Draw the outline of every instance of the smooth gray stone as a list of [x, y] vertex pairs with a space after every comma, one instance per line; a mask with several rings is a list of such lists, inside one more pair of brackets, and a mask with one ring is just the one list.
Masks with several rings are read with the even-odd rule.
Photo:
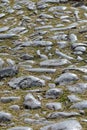
[[87, 109], [87, 100], [82, 100], [84, 101], [78, 102], [76, 103], [71, 106], [70, 108], [75, 108], [80, 110]]
[[15, 12], [15, 10], [10, 7], [11, 8], [7, 8], [7, 13], [11, 14]]
[[29, 127], [19, 126], [20, 127], [16, 126], [18, 127], [13, 127], [6, 130], [33, 130], [33, 129]]
[[23, 15], [24, 11], [20, 10], [17, 12], [17, 15]]
[[55, 99], [59, 97], [61, 97], [59, 96], [63, 94], [63, 93], [62, 89], [57, 88], [53, 88], [51, 89], [50, 89], [47, 91], [45, 96], [47, 97], [45, 98], [50, 98]]
[[85, 10], [86, 12], [87, 10], [87, 6], [86, 5], [82, 5], [80, 8]]
[[21, 67], [25, 69], [29, 69], [33, 67], [30, 65], [26, 65], [20, 64], [19, 67]]
[[51, 7], [47, 10], [50, 12], [57, 11], [61, 11], [59, 10], [63, 11], [67, 9], [67, 7], [65, 6], [54, 6], [56, 7]]
[[28, 61], [19, 62], [19, 65], [29, 65], [37, 63], [33, 60], [26, 60]]
[[11, 67], [3, 68], [4, 69], [0, 70], [0, 78], [2, 78], [14, 76], [17, 74], [18, 74], [18, 67], [16, 66]]
[[[0, 28], [0, 33], [7, 31], [9, 28], [8, 26], [3, 26], [5, 27]], [[3, 36], [5, 34], [0, 34], [1, 35]]]
[[68, 70], [68, 71], [72, 70], [81, 72], [85, 74], [87, 74], [87, 66], [75, 67], [77, 66], [70, 66], [66, 68], [62, 71], [65, 72]]
[[77, 41], [78, 40], [76, 35], [74, 34], [70, 34], [69, 36], [69, 40], [73, 43]]
[[63, 65], [70, 64], [70, 60], [69, 62], [67, 59], [50, 59], [40, 62], [40, 66], [45, 66], [50, 67], [48, 66], [53, 67], [62, 66]]
[[73, 43], [72, 45], [71, 43], [71, 48], [74, 49], [77, 47], [87, 47], [87, 44], [83, 43]]
[[36, 5], [35, 2], [30, 1], [27, 7], [29, 10], [35, 10], [36, 9]]
[[11, 121], [12, 117], [13, 116], [9, 113], [5, 113], [7, 112], [0, 111], [0, 122], [4, 122]]
[[58, 47], [63, 49], [64, 48], [68, 46], [68, 43], [65, 41], [58, 41], [57, 43]]
[[64, 58], [68, 59], [69, 60], [73, 60], [74, 58], [65, 54], [61, 52], [57, 49], [56, 48], [55, 54], [56, 54], [61, 57]]
[[79, 79], [77, 75], [76, 74], [67, 72], [68, 73], [64, 73], [62, 74], [57, 78], [56, 78], [54, 82], [57, 84], [55, 85], [65, 85], [70, 84], [78, 80]]
[[10, 96], [12, 97], [1, 97], [0, 100], [2, 103], [9, 103], [15, 101], [20, 100], [20, 97]]
[[22, 6], [18, 4], [14, 3], [16, 4], [12, 7], [17, 10], [21, 10], [22, 8]]
[[70, 17], [68, 15], [64, 15], [59, 18], [62, 20], [66, 20]]
[[38, 40], [34, 41], [36, 40], [32, 41], [29, 41], [25, 42], [20, 45], [22, 47], [35, 46], [43, 46], [41, 47], [45, 46], [49, 46], [53, 45], [53, 43], [49, 41], [48, 41], [41, 40], [43, 41]]
[[48, 84], [49, 88], [55, 88], [56, 87], [55, 83], [50, 83]]
[[40, 50], [37, 50], [37, 54], [40, 58], [44, 60], [48, 59], [48, 57], [46, 55], [42, 54], [41, 54]]
[[19, 88], [24, 89], [33, 87], [37, 86], [41, 87], [45, 86], [45, 81], [36, 77], [32, 76], [22, 76], [18, 78], [14, 78], [10, 80], [12, 81], [8, 82], [8, 83], [10, 87], [18, 89]]
[[68, 117], [79, 116], [80, 114], [76, 112], [54, 112], [49, 114], [48, 114], [47, 118], [52, 119], [61, 118]]
[[69, 40], [67, 39], [67, 35], [65, 34], [60, 34], [52, 36], [52, 39], [59, 41], [61, 40], [65, 41]]
[[30, 123], [35, 124], [45, 125], [53, 123], [52, 121], [48, 121], [44, 118], [38, 119], [39, 120], [34, 119], [26, 118], [24, 120], [25, 123], [32, 124]]
[[84, 13], [84, 15], [87, 19], [87, 13]]
[[15, 34], [0, 34], [0, 39], [8, 39], [13, 37], [17, 35]]
[[79, 61], [83, 61], [83, 58], [81, 56], [77, 56], [77, 60]]
[[73, 103], [76, 102], [81, 101], [81, 99], [77, 96], [73, 94], [72, 95], [68, 95], [68, 100]]
[[71, 24], [66, 27], [58, 28], [53, 28], [49, 30], [51, 31], [64, 31], [72, 29], [77, 27], [78, 25], [78, 23], [75, 23]]
[[72, 130], [70, 129], [75, 130], [82, 130], [82, 126], [80, 124], [77, 120], [71, 119], [72, 120], [67, 120], [59, 122], [60, 123], [56, 123], [46, 126], [45, 126], [39, 129], [42, 130], [50, 130], [48, 129], [55, 130]]
[[16, 66], [15, 65], [15, 61], [9, 58], [6, 59], [6, 60], [9, 66], [10, 67]]
[[51, 77], [49, 76], [41, 75], [40, 77], [46, 81], [52, 80], [51, 79]]
[[27, 29], [24, 27], [16, 27], [14, 28], [13, 28], [7, 32], [10, 33], [17, 34], [22, 32]]
[[83, 75], [83, 78], [86, 82], [87, 80], [87, 75]]
[[31, 72], [46, 73], [55, 73], [56, 71], [56, 69], [43, 68], [31, 68], [29, 69], [24, 69]]
[[75, 19], [77, 21], [79, 21], [80, 20], [79, 15], [80, 12], [77, 10], [74, 11]]
[[48, 4], [41, 1], [37, 2], [37, 9], [44, 9], [48, 7], [49, 5]]
[[58, 102], [49, 102], [51, 103], [47, 103], [46, 106], [48, 109], [55, 110], [61, 110], [62, 108], [62, 104]]
[[87, 83], [77, 83], [76, 85], [68, 86], [67, 87], [69, 91], [76, 93], [81, 93], [86, 91], [87, 89]]
[[4, 61], [1, 57], [0, 59], [0, 70], [1, 70], [5, 62]]
[[34, 109], [41, 108], [41, 102], [36, 99], [35, 98], [32, 94], [28, 93], [30, 94], [28, 94], [25, 96], [25, 100], [23, 104], [23, 106], [27, 109]]
[[85, 52], [86, 51], [86, 47], [82, 46], [77, 46], [74, 50], [74, 51], [78, 51]]
[[4, 13], [0, 13], [0, 18], [2, 18], [6, 15]]
[[48, 41], [41, 40], [43, 41], [38, 40], [34, 41], [36, 40], [32, 41], [28, 41], [21, 44], [20, 43], [20, 47], [24, 47], [33, 46], [39, 46], [44, 47], [45, 46], [49, 46], [53, 45], [53, 43], [49, 41]]
[[69, 0], [42, 0], [40, 1], [45, 2], [50, 3], [48, 2], [52, 3], [56, 3], [63, 2], [67, 2]]
[[53, 28], [53, 26], [52, 25], [49, 25], [45, 26], [35, 27], [35, 30], [40, 30]]
[[43, 41], [33, 41], [32, 47], [33, 46], [50, 46], [54, 44], [50, 41], [45, 41], [41, 40]]
[[20, 106], [18, 105], [11, 105], [9, 108], [16, 111], [20, 110]]
[[75, 51], [72, 53], [78, 56], [79, 55], [83, 55], [83, 52], [79, 51]]
[[53, 19], [54, 17], [51, 15], [43, 13], [42, 12], [39, 16], [39, 18], [44, 19], [45, 18], [49, 19]]

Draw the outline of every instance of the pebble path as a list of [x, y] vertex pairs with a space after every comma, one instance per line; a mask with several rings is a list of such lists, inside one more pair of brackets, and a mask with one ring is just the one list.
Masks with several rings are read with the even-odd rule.
[[0, 130], [87, 130], [87, 7], [84, 3], [79, 1], [59, 0], [1, 0], [0, 3]]

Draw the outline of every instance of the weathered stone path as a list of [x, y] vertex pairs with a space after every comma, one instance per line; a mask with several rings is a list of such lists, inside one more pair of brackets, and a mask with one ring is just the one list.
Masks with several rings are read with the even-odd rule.
[[87, 130], [87, 7], [84, 3], [78, 2], [71, 2], [68, 0], [11, 0], [1, 0], [0, 3], [0, 130]]

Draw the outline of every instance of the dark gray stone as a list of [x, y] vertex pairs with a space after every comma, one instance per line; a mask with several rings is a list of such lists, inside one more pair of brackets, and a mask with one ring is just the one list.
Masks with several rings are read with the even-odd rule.
[[45, 81], [36, 77], [32, 76], [22, 76], [22, 77], [10, 79], [12, 80], [9, 82], [8, 83], [10, 87], [18, 89], [16, 88], [19, 88], [24, 89], [34, 87], [43, 87], [45, 85]]
[[34, 57], [31, 55], [27, 54], [23, 54], [20, 58], [24, 60], [32, 60]]
[[11, 67], [3, 68], [4, 69], [0, 70], [0, 78], [2, 78], [14, 76], [17, 74], [18, 74], [18, 67], [16, 66]]
[[46, 93], [46, 98], [53, 98], [54, 99], [60, 97], [60, 95], [64, 94], [63, 93], [62, 89], [56, 88], [51, 88], [53, 89], [49, 89]]

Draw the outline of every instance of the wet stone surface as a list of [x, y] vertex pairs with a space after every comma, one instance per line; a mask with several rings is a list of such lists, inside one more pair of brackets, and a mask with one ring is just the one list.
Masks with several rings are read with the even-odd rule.
[[0, 3], [0, 130], [64, 130], [87, 130], [87, 67], [87, 4], [86, 0], [82, 1], [64, 0], [1, 0]]

